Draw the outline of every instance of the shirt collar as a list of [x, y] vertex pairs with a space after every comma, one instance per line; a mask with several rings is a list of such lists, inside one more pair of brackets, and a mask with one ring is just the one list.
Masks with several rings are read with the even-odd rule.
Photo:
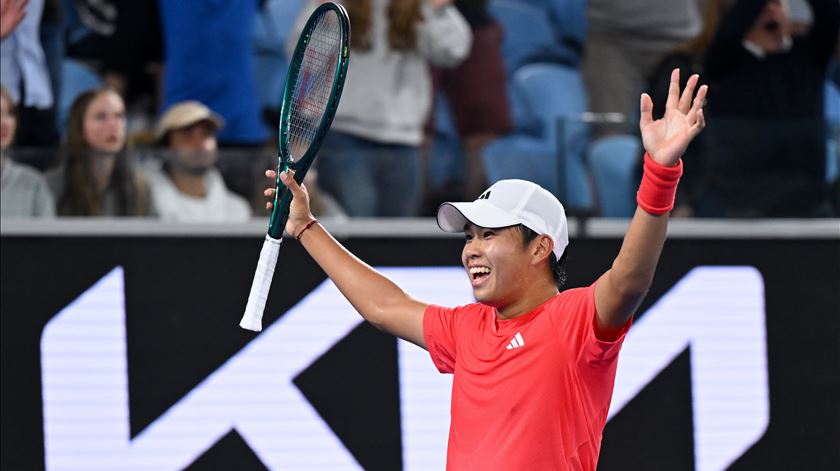
[[[754, 56], [759, 59], [763, 59], [769, 54], [765, 50], [755, 43], [746, 39], [742, 40], [742, 46], [749, 52]], [[782, 46], [779, 52], [788, 52], [792, 47], [792, 39], [789, 35], [785, 35], [783, 38]]]

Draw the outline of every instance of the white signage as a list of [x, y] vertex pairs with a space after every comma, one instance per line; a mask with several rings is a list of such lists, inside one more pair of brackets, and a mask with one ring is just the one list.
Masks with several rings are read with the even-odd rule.
[[[130, 437], [123, 272], [117, 267], [49, 321], [41, 339], [46, 469], [138, 469], [173, 470], [185, 468], [234, 428], [263, 463], [271, 469], [360, 469], [359, 464], [291, 381], [359, 325], [361, 319], [329, 280], [323, 283], [136, 436]], [[622, 350], [611, 417], [687, 347], [691, 349], [696, 468], [700, 471], [723, 470], [761, 436], [769, 420], [762, 281], [756, 270], [748, 267], [696, 268], [659, 301], [632, 329]], [[447, 439], [451, 376], [438, 374], [425, 351], [405, 342], [399, 342], [399, 357], [404, 468], [408, 470], [443, 469]], [[463, 270], [454, 267], [426, 268], [381, 268], [382, 272], [417, 298], [444, 305], [458, 305], [473, 301]]]

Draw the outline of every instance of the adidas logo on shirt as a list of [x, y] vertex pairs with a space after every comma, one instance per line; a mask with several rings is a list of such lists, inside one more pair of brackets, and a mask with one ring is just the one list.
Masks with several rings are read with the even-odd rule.
[[524, 346], [524, 341], [522, 336], [521, 333], [517, 332], [513, 339], [512, 338], [510, 342], [505, 349], [509, 350], [519, 348], [523, 346]]

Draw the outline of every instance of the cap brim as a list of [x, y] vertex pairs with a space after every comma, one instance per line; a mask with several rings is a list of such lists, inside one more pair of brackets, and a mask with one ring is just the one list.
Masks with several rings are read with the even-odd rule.
[[463, 232], [467, 223], [471, 223], [479, 227], [492, 228], [510, 227], [521, 223], [505, 211], [491, 204], [484, 199], [472, 202], [444, 203], [439, 206], [436, 219], [439, 226], [443, 231], [452, 233]]
[[188, 127], [201, 122], [207, 122], [213, 126], [215, 132], [219, 132], [225, 125], [224, 119], [216, 113], [211, 111], [210, 114], [204, 116], [200, 116], [194, 119], [186, 119], [172, 123], [168, 123], [165, 127], [158, 127], [155, 131], [155, 142], [160, 143], [171, 131]]

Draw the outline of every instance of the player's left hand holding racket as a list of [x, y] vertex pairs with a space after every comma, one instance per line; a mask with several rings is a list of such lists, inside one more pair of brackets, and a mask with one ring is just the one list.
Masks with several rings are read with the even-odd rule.
[[291, 192], [279, 178], [283, 172], [292, 171], [296, 182], [300, 184], [316, 155], [320, 144], [331, 124], [340, 99], [349, 60], [350, 23], [347, 13], [342, 6], [330, 1], [319, 6], [308, 19], [292, 56], [281, 103], [279, 130], [279, 151], [275, 195], [266, 238], [263, 245], [243, 318], [239, 324], [242, 328], [254, 331], [262, 331], [262, 318], [289, 213], [292, 196]]

